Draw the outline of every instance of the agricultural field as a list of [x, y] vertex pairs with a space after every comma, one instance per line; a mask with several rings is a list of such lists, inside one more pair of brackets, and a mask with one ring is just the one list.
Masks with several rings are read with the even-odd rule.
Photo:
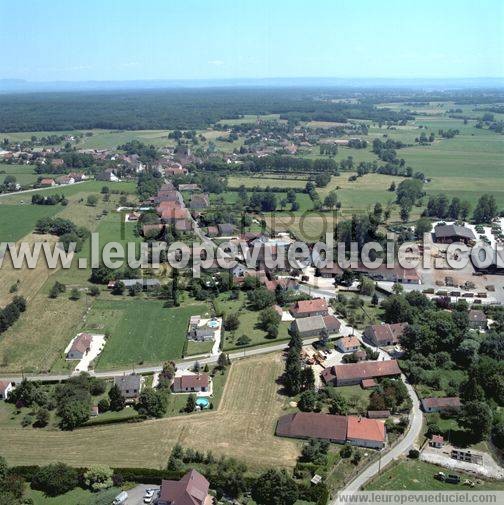
[[208, 309], [205, 304], [186, 304], [182, 307], [172, 308], [164, 308], [162, 301], [156, 300], [126, 299], [119, 300], [103, 300], [99, 299], [95, 302], [86, 318], [83, 330], [101, 332], [108, 335], [107, 342], [103, 351], [98, 359], [97, 370], [110, 369], [115, 367], [139, 364], [158, 363], [168, 360], [176, 360], [181, 357], [185, 341], [188, 322], [191, 315], [202, 314], [206, 313]]
[[0, 241], [5, 242], [15, 242], [34, 230], [35, 224], [40, 218], [45, 217], [53, 216], [61, 210], [61, 206], [35, 206], [30, 204], [24, 205], [14, 205], [4, 204], [4, 200], [0, 198]]
[[245, 462], [251, 470], [258, 471], [267, 467], [294, 467], [301, 443], [286, 439], [277, 438], [273, 435], [277, 420], [282, 414], [283, 401], [276, 380], [283, 370], [281, 355], [273, 353], [236, 362], [231, 367], [219, 408], [210, 412], [190, 414], [186, 416], [134, 423], [85, 428], [69, 432], [38, 430], [25, 430], [20, 426], [5, 426], [1, 431], [0, 439], [3, 446], [3, 454], [11, 465], [28, 464], [45, 464], [52, 461], [60, 461], [76, 466], [83, 466], [100, 463], [116, 467], [128, 467], [165, 468], [171, 449], [176, 443], [196, 449], [211, 449], [214, 455], [233, 457]]
[[397, 491], [403, 490], [420, 491], [440, 490], [449, 491], [463, 491], [504, 490], [504, 482], [500, 481], [482, 481], [473, 477], [475, 476], [454, 471], [449, 472], [460, 476], [462, 482], [466, 479], [477, 482], [474, 488], [470, 488], [461, 484], [453, 484], [442, 482], [434, 478], [434, 475], [443, 470], [443, 468], [422, 461], [403, 459], [393, 463], [388, 467], [384, 469], [381, 474], [365, 486], [366, 491], [378, 490]]
[[36, 174], [34, 170], [35, 167], [32, 165], [24, 165], [12, 164], [0, 163], [0, 184], [2, 184], [7, 176], [14, 176], [18, 184], [22, 186], [26, 186], [35, 183], [39, 177], [44, 177], [47, 175], [41, 174]]

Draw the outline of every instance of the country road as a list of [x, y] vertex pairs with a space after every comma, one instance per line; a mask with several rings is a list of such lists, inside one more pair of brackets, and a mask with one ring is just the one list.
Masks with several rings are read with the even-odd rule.
[[[402, 375], [401, 377], [406, 386], [413, 405], [410, 417], [410, 422], [408, 430], [406, 434], [397, 445], [393, 446], [389, 451], [383, 453], [379, 461], [375, 462], [365, 469], [343, 489], [339, 490], [335, 498], [331, 500], [330, 505], [342, 505], [348, 502], [348, 496], [357, 492], [371, 479], [379, 473], [381, 469], [391, 462], [405, 453], [414, 445], [422, 430], [423, 416], [420, 407], [420, 402], [413, 387], [407, 382], [406, 377]], [[338, 497], [343, 495], [346, 495], [344, 500]]]
[[83, 180], [85, 181], [74, 182], [73, 184], [69, 185], [60, 186], [60, 185], [45, 187], [18, 191], [0, 194], [0, 198], [22, 194], [31, 193], [36, 191], [36, 192], [56, 189], [69, 186], [73, 186], [77, 184], [81, 184], [85, 182], [89, 182], [89, 180]]
[[[109, 370], [99, 372], [89, 371], [90, 375], [99, 378], [109, 378], [121, 375], [135, 373], [149, 373], [160, 372], [162, 369], [162, 365], [155, 365], [153, 366], [139, 366], [134, 368]], [[262, 354], [280, 351], [286, 349], [288, 345], [288, 340], [277, 344], [236, 351], [228, 354], [230, 359], [234, 360]], [[176, 363], [177, 368], [181, 370], [191, 369], [197, 361], [201, 365], [216, 363], [219, 356], [211, 356], [203, 358], [181, 361]], [[66, 380], [73, 375], [69, 373], [67, 374], [38, 374], [34, 375], [24, 374], [27, 379], [33, 381], [59, 381]], [[7, 381], [18, 382], [22, 376], [21, 374], [7, 376], [1, 376], [0, 380]], [[318, 340], [318, 338], [303, 339], [303, 344], [310, 344]]]

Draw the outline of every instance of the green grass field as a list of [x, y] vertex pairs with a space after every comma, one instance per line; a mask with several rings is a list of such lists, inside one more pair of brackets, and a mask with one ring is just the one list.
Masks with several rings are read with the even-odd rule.
[[[258, 324], [260, 311], [251, 311], [246, 308], [246, 296], [241, 292], [239, 300], [230, 300], [226, 294], [220, 295], [215, 303], [219, 310], [224, 312], [225, 316], [232, 313], [238, 313], [240, 322], [238, 329], [233, 332], [226, 332], [224, 340], [224, 350], [238, 349], [251, 346], [271, 343], [272, 344], [281, 340], [285, 340], [289, 338], [288, 331], [288, 323], [280, 323], [278, 337], [275, 339], [268, 339], [265, 331], [258, 327]], [[242, 334], [250, 338], [250, 343], [245, 346], [236, 345], [236, 341]]]
[[32, 206], [31, 204], [23, 205], [7, 205], [1, 204], [2, 200], [0, 200], [0, 241], [17, 241], [32, 231], [36, 223], [40, 218], [44, 217], [53, 216], [63, 208], [60, 206]]
[[106, 345], [98, 360], [98, 369], [109, 369], [119, 366], [132, 365], [144, 363], [159, 363], [165, 360], [175, 360], [181, 357], [185, 341], [188, 321], [191, 315], [207, 313], [208, 309], [205, 304], [192, 304], [175, 308], [163, 308], [163, 301], [123, 298], [116, 300], [97, 300], [88, 315], [83, 330], [102, 332], [109, 335]]
[[[440, 471], [447, 473], [446, 469], [431, 464], [416, 460], [404, 460], [404, 459], [389, 466], [376, 478], [371, 481], [365, 488], [365, 490], [386, 490], [390, 491], [399, 490], [424, 491], [434, 490], [455, 491], [465, 491], [500, 490], [504, 490], [504, 482], [500, 481], [482, 481], [473, 488], [459, 484], [451, 484], [439, 481], [432, 477]], [[449, 472], [461, 476], [462, 483], [467, 478], [473, 482], [477, 480], [472, 475], [451, 471]]]

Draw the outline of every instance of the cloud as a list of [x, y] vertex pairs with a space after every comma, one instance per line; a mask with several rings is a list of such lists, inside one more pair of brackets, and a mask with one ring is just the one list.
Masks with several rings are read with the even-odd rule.
[[212, 60], [208, 61], [208, 64], [216, 66], [220, 66], [224, 65], [224, 61], [220, 60]]

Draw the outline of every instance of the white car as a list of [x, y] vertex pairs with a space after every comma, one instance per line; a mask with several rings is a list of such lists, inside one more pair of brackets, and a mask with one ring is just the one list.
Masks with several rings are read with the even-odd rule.
[[146, 504], [151, 504], [153, 501], [155, 493], [155, 490], [153, 489], [146, 489], [143, 501]]

